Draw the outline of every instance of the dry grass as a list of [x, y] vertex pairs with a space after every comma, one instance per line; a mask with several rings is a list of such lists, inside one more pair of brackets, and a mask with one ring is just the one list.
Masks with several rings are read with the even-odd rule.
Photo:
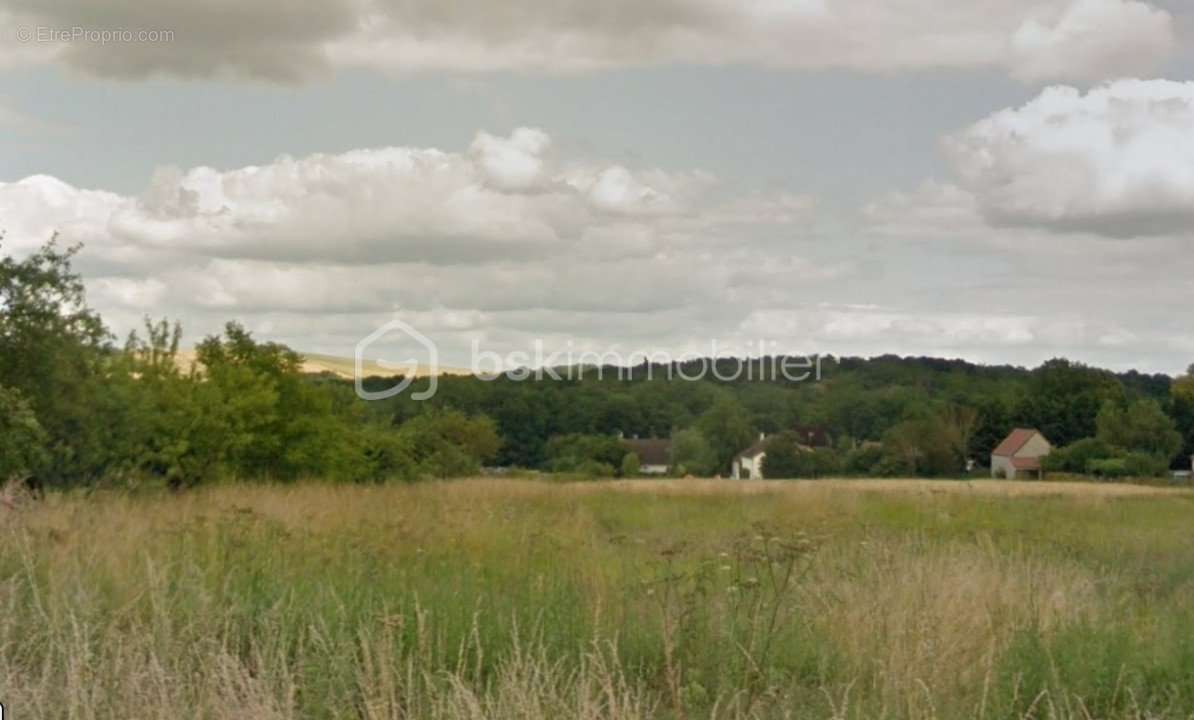
[[[1038, 497], [1042, 496], [1083, 498], [1181, 496], [1194, 496], [1194, 490], [1189, 489], [1115, 483], [1077, 482], [1047, 482], [988, 480], [947, 481], [920, 479], [834, 479], [793, 481], [674, 479], [670, 480], [619, 480], [598, 486], [603, 492], [607, 489], [687, 494], [713, 494], [764, 493], [802, 496], [862, 492], [970, 495], [987, 495], [1007, 497]], [[569, 486], [578, 489], [594, 489], [593, 483], [579, 483]]]
[[644, 718], [1194, 718], [1194, 622], [1194, 559], [1188, 555], [1190, 492], [1124, 486], [990, 482], [854, 481], [812, 482], [648, 481], [560, 484], [482, 480], [407, 486], [217, 486], [182, 495], [53, 495], [40, 505], [0, 510], [0, 699], [16, 718], [571, 718], [621, 720]]

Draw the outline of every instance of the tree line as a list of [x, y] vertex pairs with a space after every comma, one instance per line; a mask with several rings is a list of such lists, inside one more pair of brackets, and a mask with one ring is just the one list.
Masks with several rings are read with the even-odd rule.
[[[912, 357], [824, 358], [822, 380], [747, 379], [732, 369], [691, 382], [646, 365], [618, 372], [571, 374], [561, 380], [441, 376], [435, 398], [419, 402], [406, 395], [368, 403], [357, 398], [352, 383], [336, 376], [303, 374], [300, 354], [280, 344], [260, 341], [235, 322], [197, 344], [195, 366], [185, 368], [178, 360], [181, 328], [164, 321], [148, 321], [120, 344], [86, 302], [83, 283], [71, 264], [76, 251], [52, 241], [24, 259], [0, 258], [0, 479], [19, 477], [36, 484], [61, 486], [153, 482], [185, 487], [228, 477], [288, 481], [309, 476], [356, 483], [472, 475], [489, 464], [593, 476], [634, 475], [638, 465], [618, 436], [670, 437], [674, 472], [702, 475], [726, 474], [735, 455], [766, 432], [771, 468], [783, 476], [858, 475], [953, 475], [972, 461], [985, 465], [994, 446], [1015, 426], [1037, 427], [1060, 449], [1048, 460], [1048, 469], [1113, 476], [1157, 474], [1194, 451], [1194, 366], [1186, 376], [1112, 372], [1057, 358], [1034, 369]], [[833, 446], [809, 452], [789, 430], [797, 426], [824, 428]], [[386, 387], [394, 378], [369, 378], [367, 387]]]

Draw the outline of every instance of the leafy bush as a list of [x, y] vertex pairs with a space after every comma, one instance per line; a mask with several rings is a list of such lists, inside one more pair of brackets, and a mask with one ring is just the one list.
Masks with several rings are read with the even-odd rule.
[[638, 455], [634, 451], [626, 454], [623, 458], [621, 465], [620, 473], [622, 477], [634, 477], [639, 475], [641, 471], [641, 464]]
[[844, 471], [853, 475], [868, 475], [874, 473], [881, 463], [883, 456], [883, 449], [881, 445], [875, 444], [864, 444], [847, 452], [843, 462]]
[[822, 477], [840, 472], [841, 463], [837, 452], [830, 448], [809, 448], [800, 443], [798, 435], [790, 430], [773, 436], [766, 444], [766, 453], [762, 462], [762, 473], [764, 478], [811, 478]]
[[1103, 405], [1096, 418], [1097, 438], [1108, 444], [1129, 452], [1136, 452], [1163, 458], [1166, 465], [1182, 446], [1182, 438], [1173, 421], [1162, 409], [1155, 399], [1143, 398], [1125, 406], [1109, 401]]
[[1111, 445], [1101, 439], [1093, 438], [1086, 438], [1077, 441], [1065, 447], [1055, 449], [1042, 459], [1042, 468], [1048, 472], [1087, 473], [1092, 462], [1116, 457], [1118, 453]]
[[671, 463], [674, 473], [682, 476], [688, 474], [703, 476], [711, 475], [716, 472], [717, 464], [716, 454], [701, 431], [694, 428], [676, 431], [672, 435]]
[[45, 446], [47, 438], [30, 405], [18, 391], [0, 386], [0, 485], [11, 479], [24, 479], [39, 470], [48, 460]]
[[397, 430], [395, 459], [402, 452], [408, 452], [413, 465], [399, 474], [409, 478], [431, 477], [436, 478], [460, 477], [479, 473], [482, 464], [494, 459], [500, 447], [500, 439], [493, 421], [485, 416], [470, 417], [458, 411], [448, 410], [431, 410], [403, 423]]
[[1167, 462], [1157, 456], [1136, 452], [1132, 452], [1111, 458], [1091, 460], [1087, 468], [1087, 472], [1097, 477], [1108, 479], [1157, 477], [1163, 475], [1167, 469]]
[[606, 435], [594, 435], [574, 433], [555, 437], [548, 441], [546, 451], [549, 469], [554, 472], [582, 472], [583, 467], [591, 469], [596, 466], [609, 467], [608, 477], [613, 477], [614, 469], [621, 467], [628, 450], [618, 437]]

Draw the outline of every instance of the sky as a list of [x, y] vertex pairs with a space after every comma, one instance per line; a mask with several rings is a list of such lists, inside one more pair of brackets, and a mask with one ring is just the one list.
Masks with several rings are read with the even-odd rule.
[[[478, 350], [505, 356], [512, 352], [806, 353], [931, 355], [1031, 366], [1058, 355], [1109, 368], [1179, 373], [1194, 361], [1194, 7], [1180, 0], [613, 0], [604, 3], [470, 0], [331, 0], [297, 9], [279, 0], [62, 0], [0, 0], [0, 252], [23, 257], [51, 237], [84, 245], [76, 259], [92, 303], [119, 336], [151, 317], [178, 319], [192, 342], [237, 319], [258, 336], [308, 351], [351, 357], [360, 342], [395, 317], [436, 343], [443, 364], [468, 367]], [[383, 335], [373, 352], [410, 354], [420, 346], [401, 332]]]

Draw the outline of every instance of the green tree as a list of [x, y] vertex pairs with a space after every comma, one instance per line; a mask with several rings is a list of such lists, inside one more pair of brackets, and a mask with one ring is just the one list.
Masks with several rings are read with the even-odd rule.
[[989, 467], [991, 453], [1008, 434], [1014, 426], [1013, 414], [1008, 402], [998, 395], [979, 400], [977, 408], [977, 417], [967, 453], [982, 465]]
[[1042, 468], [1049, 472], [1064, 472], [1080, 474], [1092, 472], [1092, 468], [1096, 462], [1113, 458], [1120, 454], [1118, 450], [1110, 444], [1098, 438], [1084, 438], [1064, 447], [1054, 449], [1051, 453], [1042, 459]]
[[731, 395], [724, 395], [706, 412], [700, 418], [697, 425], [713, 452], [716, 472], [726, 472], [736, 454], [750, 445], [755, 436], [747, 414], [741, 405]]
[[1112, 373], [1062, 359], [1053, 359], [1033, 371], [1032, 379], [1019, 409], [1020, 420], [1025, 425], [1037, 428], [1055, 445], [1062, 446], [1095, 434], [1095, 418], [1106, 401], [1124, 402], [1124, 391], [1120, 382]]
[[955, 428], [938, 413], [927, 412], [900, 422], [885, 434], [883, 443], [884, 453], [880, 466], [881, 473], [887, 475], [916, 475], [933, 477], [960, 473], [964, 468], [963, 444]]
[[1182, 447], [1182, 439], [1173, 421], [1152, 398], [1141, 398], [1125, 406], [1112, 402], [1105, 403], [1096, 418], [1097, 438], [1110, 446], [1129, 452], [1138, 452], [1164, 460], [1165, 466]]
[[212, 421], [217, 428], [217, 451], [227, 468], [241, 477], [291, 479], [308, 476], [350, 480], [363, 479], [371, 474], [364, 447], [352, 428], [352, 419], [338, 409], [333, 392], [301, 374], [301, 356], [278, 343], [258, 343], [239, 323], [227, 323], [223, 336], [209, 336], [197, 348], [197, 357], [213, 400], [221, 410]]
[[195, 485], [214, 476], [224, 463], [228, 405], [224, 402], [218, 385], [206, 382], [193, 368], [184, 373], [177, 359], [182, 326], [162, 320], [156, 324], [146, 320], [143, 337], [134, 331], [129, 334], [122, 359], [128, 380], [111, 387], [128, 395], [122, 404], [127, 410], [124, 421], [132, 431], [126, 443], [127, 467], [135, 474], [145, 473], [163, 479], [174, 489]]
[[1172, 414], [1177, 428], [1182, 437], [1182, 454], [1188, 458], [1194, 454], [1194, 364], [1192, 364], [1185, 375], [1174, 380], [1170, 389]]
[[397, 431], [401, 439], [401, 447], [408, 451], [414, 464], [414, 479], [421, 477], [444, 478], [468, 476], [478, 473], [482, 465], [492, 460], [500, 450], [500, 439], [493, 421], [485, 416], [469, 416], [456, 410], [432, 409], [404, 422]]
[[812, 451], [802, 446], [798, 435], [792, 431], [784, 431], [769, 438], [765, 445], [765, 455], [762, 461], [762, 476], [771, 479], [796, 478], [811, 476], [813, 468]]
[[716, 473], [717, 457], [702, 432], [694, 428], [674, 431], [672, 435], [671, 456], [670, 460], [674, 471], [680, 474], [692, 474], [698, 476], [707, 476]]
[[45, 480], [56, 485], [91, 481], [106, 471], [121, 443], [112, 440], [122, 427], [112, 420], [105, 387], [111, 355], [110, 336], [97, 313], [87, 307], [83, 283], [70, 264], [79, 247], [63, 249], [54, 239], [21, 261], [11, 256], [0, 257], [0, 385], [19, 391], [47, 436], [48, 460], [41, 469]]

